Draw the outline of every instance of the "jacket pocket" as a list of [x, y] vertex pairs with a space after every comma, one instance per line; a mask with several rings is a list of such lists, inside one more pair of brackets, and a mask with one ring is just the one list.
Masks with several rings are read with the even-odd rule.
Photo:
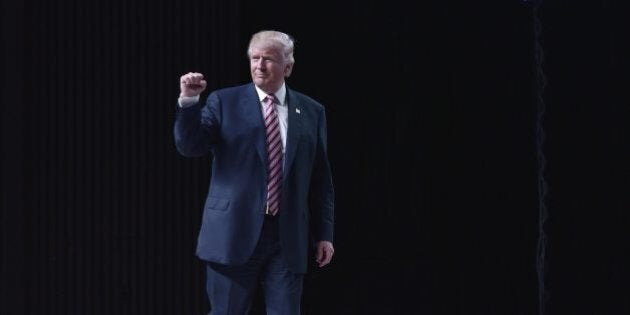
[[206, 204], [206, 208], [210, 210], [217, 211], [225, 211], [228, 209], [229, 203], [229, 199], [223, 199], [219, 198], [209, 197]]

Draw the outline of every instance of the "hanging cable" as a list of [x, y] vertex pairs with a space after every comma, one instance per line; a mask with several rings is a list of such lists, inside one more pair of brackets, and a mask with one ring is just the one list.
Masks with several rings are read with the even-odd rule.
[[542, 29], [541, 14], [539, 10], [542, 0], [523, 0], [532, 6], [534, 49], [534, 58], [536, 90], [536, 96], [535, 100], [537, 108], [536, 137], [538, 171], [537, 176], [538, 182], [538, 235], [536, 264], [538, 288], [539, 315], [545, 315], [546, 309], [547, 294], [545, 283], [547, 261], [546, 263], [547, 247], [546, 222], [548, 218], [548, 210], [546, 204], [546, 197], [548, 190], [548, 186], [545, 179], [546, 161], [544, 150], [545, 133], [543, 124], [546, 107], [543, 96], [547, 81], [546, 77], [543, 70], [544, 52], [541, 43]]

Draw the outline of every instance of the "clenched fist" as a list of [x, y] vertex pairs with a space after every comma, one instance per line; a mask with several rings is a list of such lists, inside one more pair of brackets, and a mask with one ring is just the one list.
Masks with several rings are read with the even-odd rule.
[[204, 79], [203, 74], [190, 72], [185, 74], [180, 77], [180, 91], [181, 89], [180, 97], [184, 96], [185, 97], [192, 97], [196, 96], [200, 94], [206, 89], [207, 83]]

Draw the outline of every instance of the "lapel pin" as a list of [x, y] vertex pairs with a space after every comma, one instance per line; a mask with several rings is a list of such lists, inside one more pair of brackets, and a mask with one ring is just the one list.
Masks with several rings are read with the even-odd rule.
[[299, 108], [296, 108], [295, 110], [297, 114], [300, 114], [301, 112]]

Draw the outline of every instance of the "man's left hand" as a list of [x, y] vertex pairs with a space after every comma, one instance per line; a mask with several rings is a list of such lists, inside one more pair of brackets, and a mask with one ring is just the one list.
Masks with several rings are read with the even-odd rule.
[[331, 260], [334, 253], [334, 248], [332, 243], [328, 241], [320, 241], [316, 243], [316, 262], [318, 263], [319, 267], [322, 267], [330, 263]]

